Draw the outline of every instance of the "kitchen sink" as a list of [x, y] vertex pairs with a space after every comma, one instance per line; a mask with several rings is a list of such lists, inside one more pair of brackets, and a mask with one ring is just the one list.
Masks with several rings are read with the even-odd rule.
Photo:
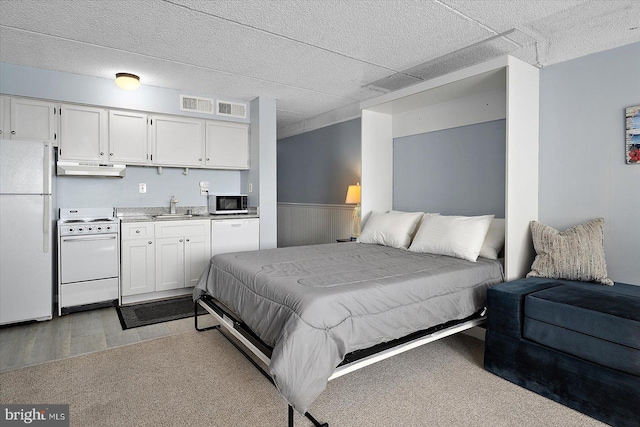
[[194, 215], [190, 214], [161, 214], [159, 215], [154, 215], [153, 218], [160, 219], [167, 219], [174, 218], [172, 219], [181, 218], [190, 218]]

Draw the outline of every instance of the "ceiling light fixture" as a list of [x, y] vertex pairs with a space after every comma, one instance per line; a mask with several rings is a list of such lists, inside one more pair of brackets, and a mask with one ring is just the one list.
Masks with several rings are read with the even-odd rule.
[[139, 76], [133, 74], [127, 73], [117, 73], [115, 81], [116, 85], [121, 88], [129, 91], [136, 90], [140, 85], [140, 80]]

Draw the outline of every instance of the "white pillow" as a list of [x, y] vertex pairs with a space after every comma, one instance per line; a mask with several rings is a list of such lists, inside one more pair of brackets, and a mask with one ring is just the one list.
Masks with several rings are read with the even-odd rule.
[[409, 249], [414, 252], [428, 253], [446, 255], [476, 262], [479, 253], [494, 215], [474, 216], [476, 217], [454, 216], [435, 215], [425, 217]]
[[[438, 213], [430, 213], [424, 212], [426, 213], [422, 213], [422, 215], [420, 219], [416, 225], [412, 234], [411, 235], [411, 241], [415, 238], [415, 234], [416, 234], [422, 222], [427, 216], [436, 215], [441, 215]], [[389, 213], [415, 213], [413, 212], [391, 210], [390, 210]]]
[[398, 248], [407, 249], [411, 241], [411, 237], [418, 223], [423, 215], [421, 212], [412, 213], [404, 212], [390, 212], [386, 213], [373, 211], [370, 215], [363, 229], [356, 242], [365, 243], [371, 243]]
[[505, 239], [505, 218], [494, 218], [490, 226], [479, 254], [480, 257], [496, 260], [504, 245]]

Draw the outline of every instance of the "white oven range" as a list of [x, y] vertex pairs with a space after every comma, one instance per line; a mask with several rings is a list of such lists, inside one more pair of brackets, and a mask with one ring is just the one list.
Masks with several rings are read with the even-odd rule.
[[119, 299], [119, 219], [113, 216], [113, 208], [80, 208], [76, 209], [60, 209], [60, 217], [58, 224], [58, 315], [84, 308], [92, 308], [95, 303], [111, 303]]

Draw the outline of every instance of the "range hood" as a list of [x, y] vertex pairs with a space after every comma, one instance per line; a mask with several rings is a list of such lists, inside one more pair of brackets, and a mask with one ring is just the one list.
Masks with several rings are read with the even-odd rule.
[[85, 176], [110, 177], [123, 178], [126, 174], [126, 165], [120, 164], [106, 164], [95, 162], [81, 162], [59, 161], [57, 163], [57, 175], [63, 176]]

